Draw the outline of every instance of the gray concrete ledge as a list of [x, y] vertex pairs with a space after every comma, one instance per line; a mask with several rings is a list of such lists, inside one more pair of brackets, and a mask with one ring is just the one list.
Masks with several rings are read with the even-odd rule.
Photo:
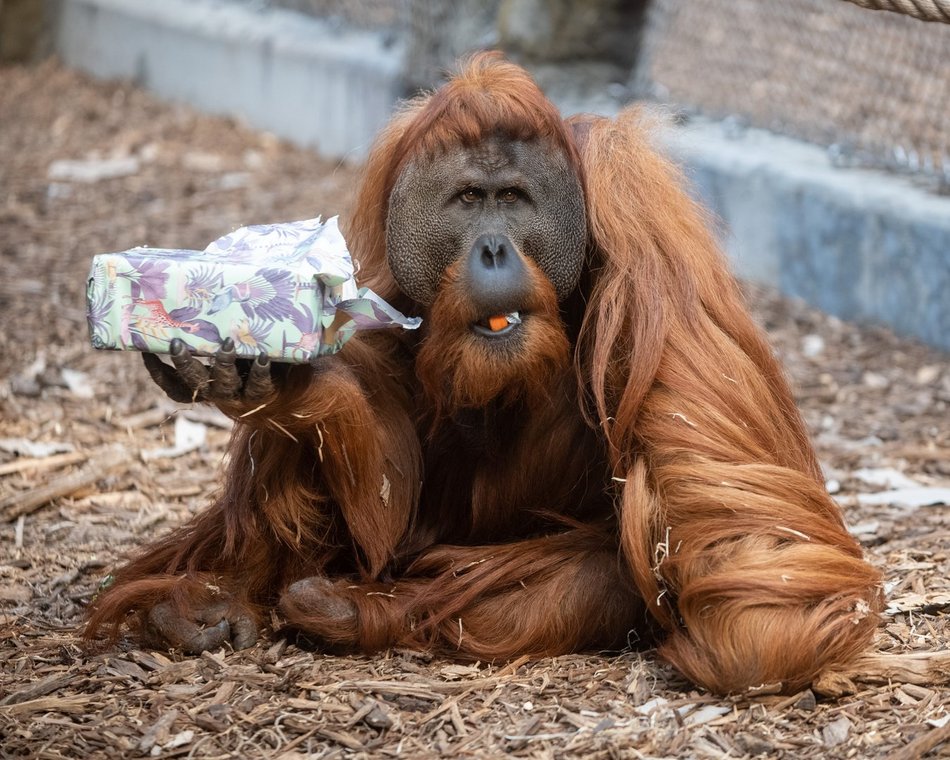
[[212, 0], [63, 0], [55, 32], [56, 50], [67, 64], [102, 78], [131, 78], [161, 96], [193, 105], [207, 112], [239, 117], [252, 127], [267, 130], [331, 157], [362, 157], [379, 129], [390, 116], [394, 102], [402, 94], [403, 48], [381, 33], [341, 28], [304, 15], [279, 9], [256, 10], [243, 5]]
[[698, 122], [682, 128], [671, 128], [663, 137], [667, 150], [685, 169], [701, 199], [723, 221], [726, 245], [738, 275], [778, 286], [784, 293], [795, 296], [844, 319], [887, 325], [899, 333], [950, 351], [950, 198], [930, 194], [901, 177], [877, 171], [833, 167], [824, 149], [754, 129], [733, 137], [718, 123]]

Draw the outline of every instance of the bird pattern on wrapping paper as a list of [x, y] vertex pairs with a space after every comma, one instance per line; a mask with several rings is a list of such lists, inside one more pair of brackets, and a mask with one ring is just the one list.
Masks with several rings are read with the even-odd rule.
[[212, 315], [221, 311], [234, 303], [239, 303], [248, 319], [260, 319], [268, 321], [278, 321], [292, 317], [295, 311], [292, 300], [295, 290], [295, 282], [293, 277], [288, 271], [275, 269], [259, 269], [251, 279], [232, 284], [214, 298], [207, 313]]

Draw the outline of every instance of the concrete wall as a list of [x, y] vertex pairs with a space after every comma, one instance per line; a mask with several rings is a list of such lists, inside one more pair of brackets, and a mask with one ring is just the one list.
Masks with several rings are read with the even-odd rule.
[[665, 133], [666, 148], [684, 167], [700, 198], [723, 221], [726, 245], [739, 275], [778, 286], [784, 293], [800, 297], [826, 311], [846, 319], [886, 324], [901, 333], [950, 350], [950, 197], [932, 194], [902, 177], [874, 170], [844, 169], [833, 166], [825, 149], [753, 129], [732, 136], [720, 123], [698, 122]]
[[256, 9], [246, 4], [200, 0], [65, 0], [56, 27], [56, 49], [66, 63], [102, 78], [132, 78], [162, 96], [194, 105], [209, 112], [239, 117], [254, 127], [268, 130], [333, 157], [362, 157], [402, 91], [401, 77], [403, 53], [401, 43], [380, 32], [350, 29], [281, 9]]

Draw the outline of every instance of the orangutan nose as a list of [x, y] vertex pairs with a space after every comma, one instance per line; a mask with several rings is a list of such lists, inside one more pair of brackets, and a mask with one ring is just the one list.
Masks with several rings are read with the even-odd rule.
[[530, 280], [524, 259], [506, 235], [493, 233], [480, 236], [473, 245], [468, 258], [468, 274], [470, 293], [473, 302], [480, 312], [486, 315], [503, 314], [516, 311], [524, 306], [530, 293]]

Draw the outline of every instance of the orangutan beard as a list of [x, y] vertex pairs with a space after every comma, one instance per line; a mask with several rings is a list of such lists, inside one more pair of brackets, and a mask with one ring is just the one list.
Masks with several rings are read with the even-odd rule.
[[493, 402], [506, 406], [519, 401], [530, 406], [548, 401], [551, 389], [559, 385], [554, 381], [570, 369], [570, 344], [559, 312], [555, 288], [530, 260], [525, 259], [532, 283], [529, 297], [516, 313], [521, 321], [510, 333], [500, 337], [486, 335], [474, 327], [488, 315], [479, 313], [468, 297], [460, 278], [461, 261], [448, 268], [424, 323], [428, 331], [420, 347], [416, 362], [416, 372], [425, 394], [435, 411], [435, 420], [454, 417], [461, 409], [484, 408]]

